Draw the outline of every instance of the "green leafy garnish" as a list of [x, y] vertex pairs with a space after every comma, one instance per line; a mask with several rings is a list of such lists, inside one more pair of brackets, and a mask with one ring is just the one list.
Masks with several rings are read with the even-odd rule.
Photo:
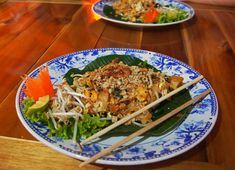
[[82, 119], [83, 120], [79, 121], [78, 125], [79, 133], [81, 136], [88, 137], [94, 134], [111, 124], [111, 122], [106, 120], [101, 120], [99, 116], [92, 115], [86, 114], [84, 114]]
[[74, 124], [75, 120], [71, 118], [72, 119], [70, 119], [68, 124], [63, 123], [63, 122], [58, 123], [57, 125], [57, 129], [56, 130], [50, 118], [48, 121], [48, 127], [50, 130], [51, 131], [47, 134], [50, 136], [56, 136], [61, 138], [62, 139], [71, 139], [73, 138]]
[[24, 107], [23, 108], [23, 113], [26, 113], [27, 112], [29, 107], [30, 107], [35, 103], [34, 99], [33, 99], [29, 97], [28, 97], [24, 99], [23, 102], [22, 101]]
[[[73, 137], [75, 120], [72, 118], [67, 122], [70, 122], [66, 124], [62, 122], [57, 123], [57, 130], [55, 127], [50, 117], [49, 120], [46, 115], [45, 110], [35, 111], [29, 113], [31, 114], [27, 114], [30, 107], [32, 107], [35, 103], [35, 101], [31, 98], [28, 97], [23, 100], [23, 111], [26, 116], [32, 123], [39, 122], [44, 124], [48, 126], [49, 130], [48, 136], [56, 136], [61, 138], [62, 139], [72, 139]], [[91, 136], [92, 135], [111, 124], [111, 121], [103, 120], [100, 119], [100, 116], [85, 114], [83, 114], [83, 118], [78, 122], [78, 128], [77, 139], [82, 136], [87, 137]]]
[[173, 9], [165, 12], [160, 13], [159, 17], [157, 19], [157, 23], [166, 23], [173, 22], [185, 19], [188, 17], [188, 13], [186, 11], [176, 8], [171, 8]]
[[[88, 137], [96, 133], [106, 127], [111, 123], [110, 121], [102, 120], [101, 120], [99, 116], [94, 115], [84, 114], [82, 119], [78, 121], [78, 132], [77, 137], [81, 137], [82, 136], [87, 138]], [[70, 119], [69, 124], [60, 123], [58, 129], [55, 129], [54, 126], [50, 120], [49, 126], [50, 130], [49, 136], [57, 136], [63, 139], [70, 139], [73, 137], [74, 125], [75, 121], [74, 119]]]
[[[101, 120], [99, 116], [86, 114], [83, 114], [83, 118], [78, 122], [78, 127], [77, 139], [81, 137], [81, 136], [86, 137], [88, 137], [96, 133], [109, 125], [110, 125], [111, 122], [106, 120]], [[56, 130], [51, 120], [48, 122], [48, 126], [50, 130], [49, 135], [50, 136], [56, 136], [61, 138], [62, 139], [72, 139], [73, 137], [74, 128], [75, 120], [72, 118], [71, 117], [68, 124], [66, 124], [62, 122], [58, 124], [58, 128]]]
[[106, 5], [105, 5], [103, 9], [104, 14], [112, 18], [116, 18], [115, 15], [115, 11], [112, 6]]

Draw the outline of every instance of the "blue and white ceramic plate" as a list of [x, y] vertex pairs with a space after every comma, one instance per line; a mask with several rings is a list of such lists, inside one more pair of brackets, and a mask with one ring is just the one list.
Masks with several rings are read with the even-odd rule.
[[[133, 165], [150, 163], [168, 159], [174, 157], [187, 151], [192, 148], [204, 139], [210, 132], [215, 124], [218, 112], [218, 105], [216, 96], [214, 92], [212, 92], [197, 105], [192, 110], [186, 119], [177, 127], [173, 130], [158, 137], [151, 137], [134, 142], [142, 138], [143, 137], [137, 137], [130, 142], [119, 148], [122, 148], [131, 143], [135, 142], [135, 144], [111, 155], [106, 156], [97, 160], [95, 163], [115, 165]], [[89, 63], [99, 57], [114, 54], [122, 55], [122, 54], [134, 56], [146, 61], [150, 64], [169, 75], [179, 75], [183, 77], [185, 83], [199, 76], [199, 73], [187, 65], [175, 59], [165, 55], [153, 52], [133, 49], [103, 48], [105, 49], [95, 49], [77, 52], [75, 53], [62, 56], [49, 61], [44, 64], [48, 65], [53, 84], [57, 84], [61, 82], [64, 74], [70, 69], [75, 67], [76, 68], [82, 69]], [[16, 109], [20, 120], [27, 130], [36, 138], [48, 146], [64, 154], [81, 160], [85, 160], [123, 138], [122, 136], [114, 137], [100, 141], [97, 139], [92, 143], [84, 147], [84, 151], [81, 153], [71, 140], [63, 140], [57, 137], [51, 137], [47, 136], [48, 128], [42, 124], [29, 122], [22, 112], [22, 101], [25, 96], [23, 89], [25, 86], [25, 82], [22, 82], [18, 90], [16, 97]], [[193, 98], [212, 86], [204, 79], [190, 89], [190, 94]], [[42, 66], [31, 72], [29, 76], [33, 77], [37, 76], [39, 70]]]
[[145, 24], [147, 23], [138, 23], [121, 21], [119, 20], [110, 18], [103, 13], [103, 9], [105, 5], [113, 6], [112, 5], [114, 1], [115, 0], [101, 0], [92, 5], [92, 9], [93, 13], [97, 15], [103, 19], [109, 21], [116, 23], [122, 24], [130, 26], [141, 27], [147, 27], [164, 26], [178, 24], [186, 21], [190, 19], [194, 16], [194, 9], [189, 5], [185, 3], [173, 0], [154, 0], [158, 3], [165, 5], [173, 6], [188, 12], [189, 14], [189, 16], [185, 19], [179, 21], [167, 23], [157, 24], [152, 23]]

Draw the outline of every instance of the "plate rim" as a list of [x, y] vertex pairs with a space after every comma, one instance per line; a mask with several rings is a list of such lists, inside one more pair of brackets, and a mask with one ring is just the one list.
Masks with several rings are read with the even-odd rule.
[[[106, 16], [101, 15], [94, 10], [96, 9], [94, 9], [97, 4], [103, 1], [108, 1], [106, 0], [101, 0], [99, 1], [98, 1], [94, 3], [93, 3], [91, 8], [93, 13], [94, 14], [107, 21], [128, 26], [139, 27], [160, 27], [174, 25], [182, 23], [187, 21], [194, 17], [195, 13], [195, 11], [192, 6], [191, 6], [188, 4], [187, 3], [174, 0], [171, 0], [171, 2], [173, 2], [185, 5], [185, 6], [189, 7], [192, 12], [189, 17], [182, 20], [177, 21], [168, 23], [156, 24], [150, 23], [152, 24], [139, 23], [129, 22], [129, 21], [127, 22], [114, 19], [110, 18]], [[109, 0], [112, 1], [114, 0]], [[165, 0], [168, 1], [170, 0]]]
[[[215, 115], [212, 120], [214, 120], [208, 130], [204, 133], [202, 137], [196, 140], [196, 141], [185, 148], [173, 154], [170, 154], [163, 157], [156, 158], [156, 157], [152, 159], [133, 161], [121, 161], [105, 160], [99, 159], [94, 163], [102, 164], [123, 166], [138, 165], [151, 163], [158, 162], [172, 158], [173, 158], [192, 149], [192, 148], [196, 146], [207, 137], [212, 130], [216, 123], [218, 117], [218, 113], [219, 109], [218, 100], [215, 92], [209, 82], [204, 78], [205, 82], [211, 89], [215, 99], [216, 110]], [[20, 85], [17, 90], [15, 101], [15, 105], [18, 117], [25, 128], [38, 140], [49, 147], [57, 151], [70, 157], [72, 157], [81, 160], [86, 160], [90, 158], [86, 157], [76, 154], [72, 154], [71, 152], [63, 150], [63, 149], [49, 142], [43, 138], [32, 129], [30, 128], [22, 115], [22, 114], [19, 107], [19, 103], [20, 93], [25, 82], [25, 80], [24, 80], [22, 81], [21, 81]], [[183, 62], [177, 59], [167, 55], [160, 53], [152, 51], [139, 49], [129, 48], [95, 48], [93, 49], [83, 50], [74, 52], [59, 56], [47, 61], [40, 65], [29, 73], [28, 75], [30, 76], [40, 68], [44, 66], [45, 64], [50, 63], [64, 57], [72, 56], [86, 52], [90, 52], [96, 50], [107, 50], [122, 51], [143, 52], [160, 55], [161, 56], [172, 59], [184, 66], [191, 69], [199, 75], [201, 75], [201, 74], [190, 66]]]

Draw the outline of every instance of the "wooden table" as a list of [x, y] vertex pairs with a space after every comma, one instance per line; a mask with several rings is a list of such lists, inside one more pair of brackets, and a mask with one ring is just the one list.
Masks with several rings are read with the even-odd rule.
[[[138, 29], [126, 27], [107, 22], [94, 16], [91, 11], [91, 1], [68, 1], [70, 4], [58, 0], [54, 2], [46, 3], [42, 1], [34, 2], [3, 1], [0, 5], [0, 91], [0, 136], [6, 136], [12, 138], [0, 137], [0, 169], [9, 169], [26, 168], [25, 163], [31, 164], [30, 158], [33, 154], [28, 151], [24, 158], [16, 157], [12, 157], [11, 153], [20, 153], [20, 150], [30, 143], [32, 148], [43, 147], [37, 142], [30, 142], [25, 140], [35, 140], [26, 130], [20, 122], [17, 116], [15, 108], [15, 99], [16, 91], [21, 81], [21, 76], [28, 73], [43, 63], [58, 56], [76, 51], [95, 48], [108, 47], [119, 47], [143, 49], [157, 52], [169, 55], [186, 63], [203, 74], [211, 84], [217, 95], [219, 102], [219, 116], [215, 127], [209, 136], [195, 148], [173, 159], [158, 163], [147, 165], [148, 168], [155, 168], [160, 167], [165, 168], [180, 164], [188, 160], [196, 165], [201, 162], [213, 164], [214, 167], [218, 165], [223, 168], [232, 169], [235, 167], [235, 149], [234, 145], [235, 137], [235, 81], [233, 77], [235, 70], [235, 8], [202, 5], [198, 4], [190, 4], [196, 9], [196, 16], [188, 22], [179, 25], [149, 29]], [[41, 150], [39, 154], [45, 154], [53, 151], [45, 147], [43, 148], [48, 151]], [[102, 165], [93, 165], [90, 168], [98, 167], [102, 169], [107, 167]], [[58, 167], [63, 167], [63, 161], [57, 161]], [[80, 161], [74, 160], [67, 164], [74, 165]], [[14, 163], [13, 158], [18, 162], [16, 167]], [[2, 163], [4, 159], [6, 164]], [[112, 169], [116, 167], [108, 167]], [[42, 159], [36, 161], [40, 162]]]

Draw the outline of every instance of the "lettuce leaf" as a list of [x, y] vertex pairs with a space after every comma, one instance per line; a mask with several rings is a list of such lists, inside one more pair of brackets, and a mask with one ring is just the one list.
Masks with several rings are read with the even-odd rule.
[[171, 8], [174, 10], [170, 10], [166, 12], [162, 12], [157, 19], [157, 23], [166, 23], [173, 22], [177, 21], [182, 20], [188, 17], [188, 12], [185, 11], [177, 8]]
[[83, 120], [79, 121], [78, 125], [79, 133], [80, 135], [86, 137], [86, 138], [94, 134], [111, 124], [111, 121], [103, 120], [101, 120], [99, 116], [90, 115], [88, 114], [84, 114], [82, 119]]
[[[102, 120], [101, 121], [99, 116], [84, 114], [82, 119], [78, 122], [78, 127], [77, 139], [78, 139], [83, 136], [83, 137], [87, 137], [86, 138], [94, 134], [111, 124], [111, 121]], [[50, 130], [49, 134], [47, 135], [52, 136], [56, 136], [61, 138], [62, 139], [72, 139], [73, 137], [75, 120], [72, 117], [69, 122], [71, 123], [67, 124], [61, 123], [58, 125], [58, 129], [55, 129], [53, 124], [51, 120], [48, 122], [48, 126]]]
[[50, 130], [48, 134], [49, 136], [53, 136], [60, 137], [62, 139], [72, 139], [73, 137], [74, 125], [74, 121], [75, 123], [74, 119], [71, 118], [69, 122], [70, 122], [69, 124], [65, 124], [62, 122], [61, 122], [57, 124], [58, 128], [56, 130], [53, 123], [51, 119], [48, 120], [48, 127]]
[[24, 99], [22, 103], [23, 103], [23, 113], [27, 114], [25, 113], [28, 111], [29, 107], [33, 105], [35, 103], [34, 99], [33, 99], [29, 97], [28, 97]]

